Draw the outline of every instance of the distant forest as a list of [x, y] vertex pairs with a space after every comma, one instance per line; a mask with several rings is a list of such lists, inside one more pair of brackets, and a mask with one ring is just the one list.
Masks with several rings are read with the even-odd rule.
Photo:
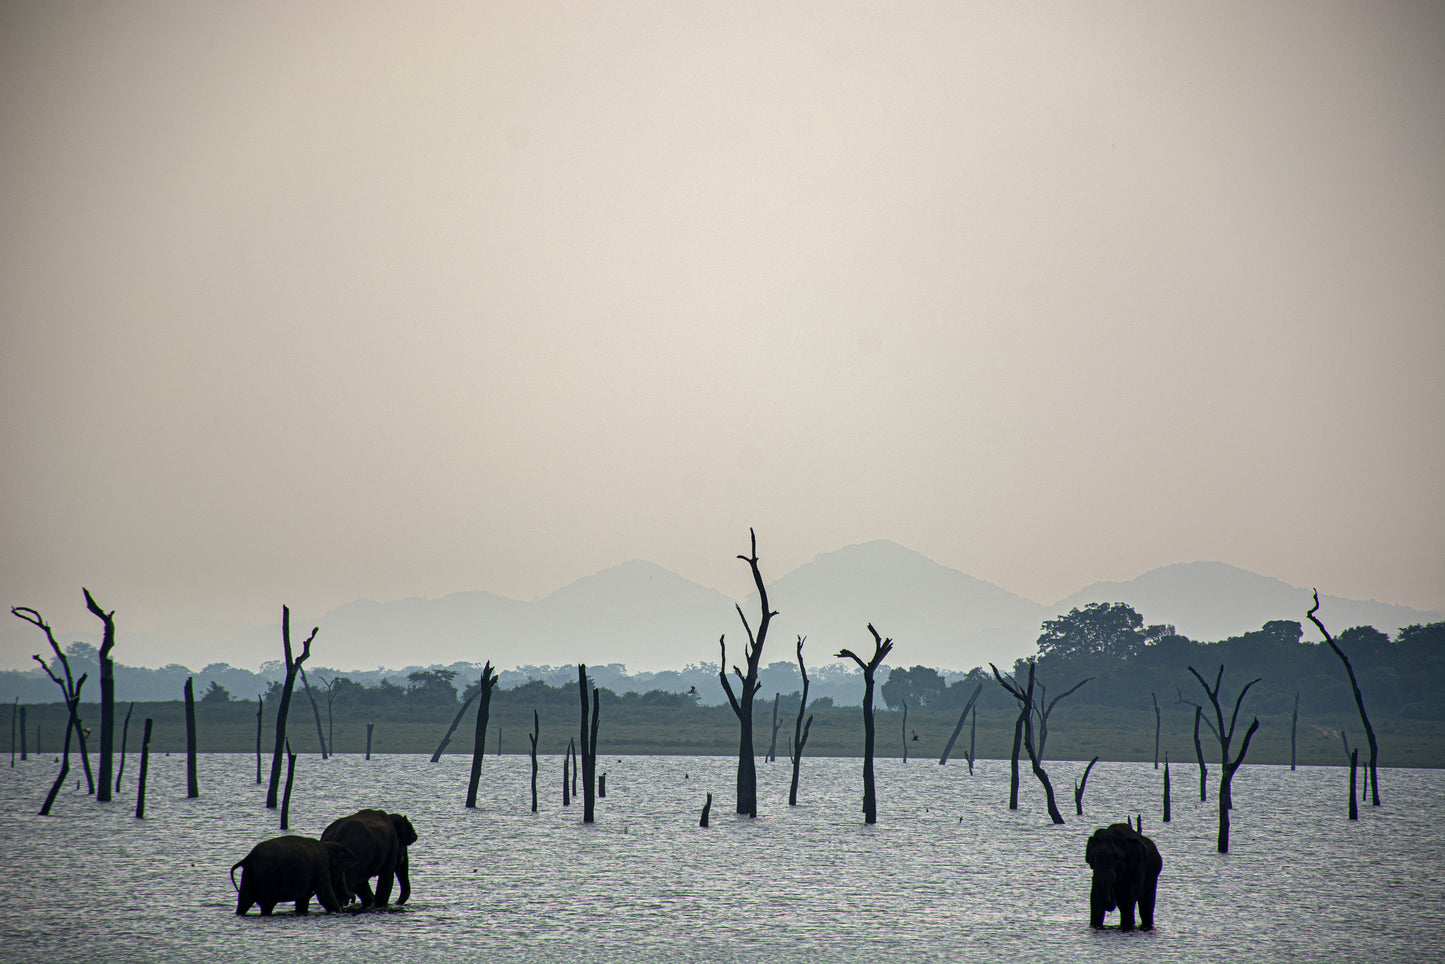
[[[1253, 632], [1217, 642], [1197, 642], [1175, 633], [1170, 625], [1147, 626], [1127, 603], [1093, 604], [1045, 622], [1038, 640], [1036, 676], [1045, 685], [1043, 700], [1089, 678], [1069, 699], [1069, 704], [1135, 711], [1202, 698], [1189, 666], [1210, 680], [1223, 664], [1229, 691], [1258, 677], [1249, 697], [1249, 713], [1289, 715], [1298, 692], [1301, 703], [1315, 713], [1353, 713], [1354, 703], [1349, 681], [1339, 660], [1326, 644], [1306, 641], [1299, 621], [1272, 621]], [[1445, 621], [1402, 628], [1393, 639], [1368, 625], [1335, 631], [1336, 640], [1351, 661], [1373, 717], [1445, 721]], [[476, 686], [480, 665], [462, 662], [396, 670], [346, 671], [311, 665], [304, 668], [312, 690], [336, 704], [401, 711], [457, 704]], [[279, 660], [263, 664], [259, 673], [216, 662], [197, 671], [175, 664], [156, 669], [126, 666], [119, 650], [115, 669], [116, 701], [161, 702], [181, 699], [186, 678], [193, 678], [198, 698], [207, 702], [250, 701], [277, 693], [285, 670]], [[959, 712], [981, 682], [980, 708], [1012, 709], [1015, 700], [995, 682], [991, 667], [977, 667], [965, 673], [898, 665], [881, 669], [879, 695], [886, 708]], [[716, 663], [693, 663], [678, 671], [628, 673], [622, 664], [589, 664], [588, 673], [609, 701], [638, 704], [715, 706], [725, 702]], [[862, 698], [863, 676], [851, 662], [805, 648], [811, 708], [854, 705]], [[576, 702], [576, 666], [522, 666], [500, 673], [500, 688], [535, 703]], [[759, 704], [778, 696], [795, 706], [802, 686], [792, 642], [774, 641], [769, 654], [790, 657], [763, 666]], [[60, 691], [38, 666], [33, 670], [0, 672], [0, 700], [27, 704], [60, 703]], [[75, 674], [94, 670], [98, 659], [94, 646], [76, 641], [66, 649]], [[898, 640], [895, 655], [906, 661], [907, 640]], [[1023, 660], [998, 670], [1016, 674]], [[87, 689], [85, 702], [98, 700], [99, 692]]]

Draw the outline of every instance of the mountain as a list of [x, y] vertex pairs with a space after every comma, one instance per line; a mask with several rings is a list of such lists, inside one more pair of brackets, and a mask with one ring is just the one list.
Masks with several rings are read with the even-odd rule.
[[[1282, 581], [1220, 562], [1201, 561], [1160, 567], [1127, 582], [1098, 582], [1060, 601], [1049, 609], [1055, 614], [1096, 602], [1126, 602], [1145, 617], [1146, 624], [1171, 623], [1179, 633], [1197, 641], [1217, 641], [1252, 631], [1271, 620], [1294, 620], [1307, 626], [1307, 638], [1318, 638], [1305, 616], [1313, 601], [1311, 590], [1290, 586]], [[1445, 612], [1422, 612], [1408, 607], [1371, 601], [1358, 601], [1322, 594], [1319, 616], [1333, 634], [1354, 626], [1370, 625], [1392, 636], [1405, 625], [1445, 620]]]
[[[1055, 613], [1049, 608], [943, 565], [895, 543], [881, 540], [847, 547], [823, 555], [768, 584], [769, 605], [778, 612], [769, 629], [775, 649], [765, 654], [765, 663], [793, 658], [796, 634], [806, 635], [805, 660], [811, 663], [832, 659], [841, 648], [850, 648], [866, 659], [873, 649], [867, 625], [871, 623], [881, 635], [895, 639], [890, 665], [921, 665], [963, 671], [992, 661], [1005, 665], [1034, 651], [1041, 622]], [[758, 604], [755, 592], [742, 608], [756, 627]], [[735, 615], [728, 639], [745, 638]]]

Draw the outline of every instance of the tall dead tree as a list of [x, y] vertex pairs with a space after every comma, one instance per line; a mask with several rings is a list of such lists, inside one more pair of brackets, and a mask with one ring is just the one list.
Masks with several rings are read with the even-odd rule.
[[1063, 824], [1064, 820], [1057, 807], [1052, 784], [1042, 765], [1040, 745], [1047, 739], [1046, 721], [1048, 713], [1056, 703], [1089, 680], [1082, 681], [1055, 699], [1041, 715], [1041, 726], [1039, 746], [1035, 745], [1032, 720], [1034, 712], [1033, 696], [1036, 684], [1034, 659], [1027, 660], [1029, 671], [1026, 686], [1020, 686], [1017, 681], [1000, 673], [995, 665], [990, 664], [999, 683], [1020, 702], [1023, 725], [1023, 743], [1031, 762], [1032, 771], [1045, 790], [1046, 807], [1053, 824]]
[[968, 717], [970, 710], [974, 709], [975, 703], [982, 690], [982, 683], [979, 683], [967, 702], [949, 739], [939, 759], [939, 765], [945, 765], [954, 746]]
[[[1198, 703], [1183, 698], [1181, 693], [1177, 691], [1178, 695], [1177, 703], [1183, 703], [1194, 707], [1193, 738], [1199, 772], [1199, 794], [1201, 802], [1205, 802], [1207, 798], [1207, 765], [1205, 761], [1200, 734], [1201, 721], [1213, 731], [1213, 724], [1202, 715], [1202, 706]], [[1214, 732], [1216, 739], [1219, 733]]]
[[1193, 666], [1188, 667], [1206, 693], [1215, 711], [1217, 726], [1215, 731], [1220, 743], [1222, 770], [1219, 791], [1219, 826], [1217, 840], [1217, 852], [1228, 853], [1230, 822], [1229, 812], [1232, 808], [1231, 784], [1236, 771], [1243, 761], [1252, 738], [1259, 726], [1258, 717], [1254, 718], [1245, 735], [1237, 755], [1231, 760], [1230, 749], [1242, 701], [1248, 691], [1259, 679], [1253, 680], [1244, 686], [1237, 697], [1229, 725], [1226, 731], [1219, 695], [1224, 667], [1221, 663], [1212, 689]]
[[769, 749], [766, 756], [767, 763], [776, 761], [776, 749], [778, 733], [781, 725], [778, 713], [781, 694], [775, 694], [775, 698], [773, 706], [771, 729], [771, 739]]
[[[968, 765], [970, 775], [973, 775], [976, 756], [976, 741], [977, 709], [976, 705], [972, 709], [970, 728], [970, 746], [965, 757]], [[978, 684], [980, 689], [982, 684]]]
[[1163, 777], [1163, 799], [1162, 816], [1163, 822], [1168, 823], [1171, 819], [1171, 784], [1168, 757], [1166, 753]]
[[1320, 631], [1334, 652], [1342, 662], [1348, 674], [1357, 708], [1366, 734], [1369, 750], [1368, 771], [1366, 777], [1370, 785], [1372, 806], [1380, 806], [1377, 776], [1378, 745], [1375, 734], [1367, 715], [1360, 687], [1350, 661], [1320, 620], [1316, 614], [1320, 606], [1317, 590], [1314, 590], [1314, 604], [1307, 613], [1308, 617]]
[[276, 716], [274, 747], [266, 803], [266, 809], [277, 809], [281, 778], [281, 767], [286, 744], [286, 727], [290, 704], [295, 682], [304, 661], [309, 658], [311, 645], [320, 627], [314, 628], [304, 642], [301, 655], [294, 658], [289, 629], [289, 607], [283, 605], [283, 650], [286, 672]]
[[297, 755], [292, 752], [288, 739], [285, 748], [288, 760], [286, 777], [280, 812], [280, 820], [279, 829], [284, 830], [289, 829], [289, 806], [293, 784], [295, 767]]
[[10, 767], [14, 768], [15, 762], [17, 735], [17, 731], [19, 708], [19, 698], [17, 697], [13, 705], [12, 712], [11, 745], [11, 752]]
[[111, 800], [114, 739], [114, 699], [115, 693], [114, 662], [111, 656], [115, 643], [114, 611], [106, 612], [96, 602], [88, 590], [82, 587], [88, 610], [102, 621], [103, 629], [102, 642], [99, 653], [101, 699], [100, 742], [98, 769], [99, 785], [96, 792], [98, 801], [107, 802]]
[[806, 636], [797, 635], [797, 655], [802, 681], [801, 697], [795, 722], [795, 730], [790, 755], [792, 774], [789, 795], [789, 806], [796, 806], [802, 753], [810, 732], [813, 715], [809, 715], [805, 724], [803, 719], [809, 687], [809, 681], [803, 660], [803, 648]]
[[485, 751], [485, 735], [489, 719], [491, 695], [498, 681], [498, 677], [489, 660], [484, 666], [479, 680], [478, 705], [474, 735], [473, 756], [465, 807], [475, 810], [479, 783]]
[[115, 776], [114, 790], [117, 795], [121, 788], [121, 781], [125, 767], [129, 722], [133, 713], [135, 702], [131, 701], [122, 726], [122, 737], [118, 754], [118, 763]]
[[876, 671], [893, 648], [892, 639], [883, 639], [870, 622], [867, 627], [874, 640], [875, 649], [871, 658], [865, 661], [849, 649], [840, 650], [836, 657], [852, 659], [863, 671], [865, 684], [862, 704], [864, 733], [863, 794], [863, 809], [866, 824], [876, 823], [877, 815], [874, 766], [875, 728], [873, 705]]
[[1295, 696], [1292, 715], [1290, 754], [1291, 761], [1290, 766], [1292, 771], [1296, 769], [1296, 754], [1297, 732], [1299, 701], [1299, 692], [1297, 691]]
[[335, 687], [341, 678], [334, 676], [329, 680], [318, 674], [318, 678], [326, 688], [326, 700], [328, 708], [327, 727], [327, 744], [331, 749], [331, 753], [335, 755], [334, 724], [334, 702], [337, 697]]
[[1093, 767], [1098, 761], [1099, 757], [1096, 755], [1091, 760], [1087, 766], [1081, 778], [1076, 778], [1074, 785], [1074, 798], [1076, 806], [1076, 815], [1083, 816], [1082, 801], [1088, 777]]
[[[600, 715], [599, 692], [587, 677], [585, 664], [578, 664], [578, 679], [580, 703], [580, 743], [583, 786], [584, 823], [593, 823], [595, 816], [596, 786], [596, 761], [598, 730], [598, 719]], [[591, 716], [589, 721], [589, 689], [591, 689]]]
[[740, 728], [736, 791], [736, 813], [757, 817], [757, 788], [753, 732], [753, 705], [755, 696], [760, 689], [759, 668], [770, 620], [778, 613], [770, 610], [765, 586], [759, 570], [755, 531], [750, 529], [751, 550], [749, 556], [738, 555], [739, 559], [748, 563], [759, 594], [761, 617], [755, 634], [739, 604], [736, 608], [748, 637], [744, 650], [746, 673], [734, 664], [733, 671], [739, 680], [739, 691], [735, 693], [727, 675], [727, 660], [725, 636], [720, 636], [721, 659], [719, 676]]
[[537, 711], [534, 707], [534, 731], [529, 735], [530, 745], [531, 779], [531, 812], [538, 813], [538, 793], [537, 786], [539, 766], [537, 753], [540, 730], [539, 716]]
[[1159, 769], [1159, 755], [1161, 723], [1161, 714], [1156, 695], [1151, 690], [1151, 697], [1156, 718], [1156, 729], [1154, 745], [1154, 769]]
[[[88, 674], [82, 674], [78, 682], [74, 679], [67, 658], [56, 642], [52, 629], [39, 612], [28, 607], [12, 607], [12, 614], [30, 623], [43, 631], [64, 672], [64, 679], [57, 675], [39, 654], [33, 655], [48, 677], [61, 689], [67, 709], [67, 721], [63, 744], [62, 767], [38, 815], [48, 816], [56, 798], [69, 773], [71, 736], [73, 732], [80, 737], [82, 757], [84, 754], [83, 734], [79, 717], [80, 693]], [[37, 755], [39, 751], [39, 738], [37, 734]]]
[[309, 684], [304, 668], [300, 672], [300, 677], [303, 684], [303, 689], [307, 696], [312, 709], [321, 753], [323, 759], [329, 759], [328, 742], [325, 736], [319, 712], [319, 708]]
[[[259, 786], [262, 782], [262, 733], [264, 698], [258, 696], [256, 739], [256, 772], [255, 783]], [[368, 747], [368, 758], [369, 756], [369, 745]]]
[[144, 722], [142, 741], [140, 755], [137, 797], [136, 818], [143, 819], [144, 815], [148, 768], [149, 750], [154, 718], [147, 717]]
[[187, 755], [187, 798], [199, 798], [197, 759], [197, 737], [193, 677], [188, 677], [183, 687], [185, 708]]
[[901, 700], [902, 710], [901, 734], [902, 744], [902, 762], [906, 764], [908, 757], [908, 730], [907, 725], [908, 705], [906, 700]]

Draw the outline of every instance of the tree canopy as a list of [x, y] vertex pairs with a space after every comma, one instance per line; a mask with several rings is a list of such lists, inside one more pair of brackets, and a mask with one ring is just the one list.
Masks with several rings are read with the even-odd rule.
[[1065, 658], [1098, 657], [1126, 659], [1142, 652], [1145, 646], [1175, 635], [1174, 627], [1167, 625], [1144, 626], [1143, 617], [1126, 603], [1089, 603], [1082, 610], [1076, 607], [1066, 614], [1044, 622], [1038, 641], [1039, 655]]

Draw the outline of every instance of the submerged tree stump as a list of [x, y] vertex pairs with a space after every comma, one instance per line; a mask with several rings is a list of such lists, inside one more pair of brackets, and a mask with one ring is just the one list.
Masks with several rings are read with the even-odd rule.
[[706, 801], [701, 813], [701, 818], [699, 824], [700, 827], [705, 828], [709, 827], [710, 812], [712, 804], [712, 795], [709, 791], [706, 796]]
[[144, 815], [150, 741], [152, 733], [153, 718], [145, 718], [140, 755], [136, 815], [136, 819], [143, 819]]
[[1171, 821], [1171, 804], [1170, 781], [1169, 763], [1167, 753], [1165, 757], [1163, 780], [1163, 813], [1162, 818], [1163, 822], [1167, 823]]
[[534, 707], [534, 731], [529, 735], [530, 745], [531, 779], [531, 813], [538, 813], [538, 773], [539, 769], [537, 752], [540, 727], [538, 711]]
[[102, 621], [103, 627], [102, 643], [98, 653], [99, 658], [101, 697], [100, 745], [98, 766], [99, 774], [99, 785], [96, 791], [98, 801], [107, 802], [111, 800], [111, 787], [114, 741], [114, 695], [115, 691], [114, 662], [111, 656], [115, 643], [114, 611], [104, 612], [86, 588], [82, 588], [88, 610]]
[[197, 740], [193, 678], [188, 677], [184, 686], [187, 756], [187, 798], [199, 798], [197, 759]]
[[1076, 815], [1083, 816], [1082, 801], [1088, 777], [1092, 769], [1099, 759], [1099, 756], [1095, 755], [1091, 760], [1087, 766], [1081, 778], [1076, 779], [1074, 786], [1074, 796], [1076, 807]]
[[288, 739], [285, 748], [288, 759], [284, 791], [280, 811], [280, 830], [289, 830], [289, 805], [293, 784], [295, 767], [297, 756], [291, 749]]
[[479, 685], [478, 707], [474, 737], [473, 757], [465, 806], [469, 809], [475, 809], [479, 784], [486, 744], [486, 729], [489, 719], [491, 695], [499, 679], [488, 660], [481, 674]]
[[290, 704], [295, 682], [303, 663], [309, 658], [311, 645], [320, 627], [314, 628], [304, 642], [300, 657], [293, 657], [289, 628], [289, 607], [283, 605], [282, 631], [283, 635], [283, 651], [286, 672], [277, 709], [274, 747], [266, 803], [267, 809], [276, 809], [278, 805], [278, 792], [280, 788], [282, 755], [286, 744], [287, 734], [286, 730]]
[[809, 715], [805, 725], [803, 718], [807, 702], [809, 681], [803, 660], [803, 648], [806, 637], [798, 634], [797, 641], [797, 656], [802, 682], [801, 696], [795, 723], [795, 729], [790, 752], [790, 759], [792, 771], [789, 795], [789, 806], [796, 806], [797, 802], [801, 757], [810, 732], [813, 715]]
[[123, 724], [122, 736], [118, 758], [118, 764], [115, 777], [114, 791], [118, 794], [121, 789], [121, 781], [125, 766], [128, 738], [128, 728], [135, 704], [133, 700], [129, 705]]
[[875, 729], [873, 701], [876, 671], [893, 648], [893, 640], [883, 638], [869, 622], [867, 627], [875, 642], [875, 651], [871, 658], [865, 661], [846, 647], [838, 653], [836, 657], [852, 659], [863, 671], [865, 684], [862, 704], [864, 732], [863, 797], [862, 807], [866, 824], [873, 824], [877, 822], [876, 791], [874, 767]]
[[366, 725], [366, 746], [365, 759], [370, 761], [372, 753], [372, 743], [374, 727], [374, 723], [368, 722]]

